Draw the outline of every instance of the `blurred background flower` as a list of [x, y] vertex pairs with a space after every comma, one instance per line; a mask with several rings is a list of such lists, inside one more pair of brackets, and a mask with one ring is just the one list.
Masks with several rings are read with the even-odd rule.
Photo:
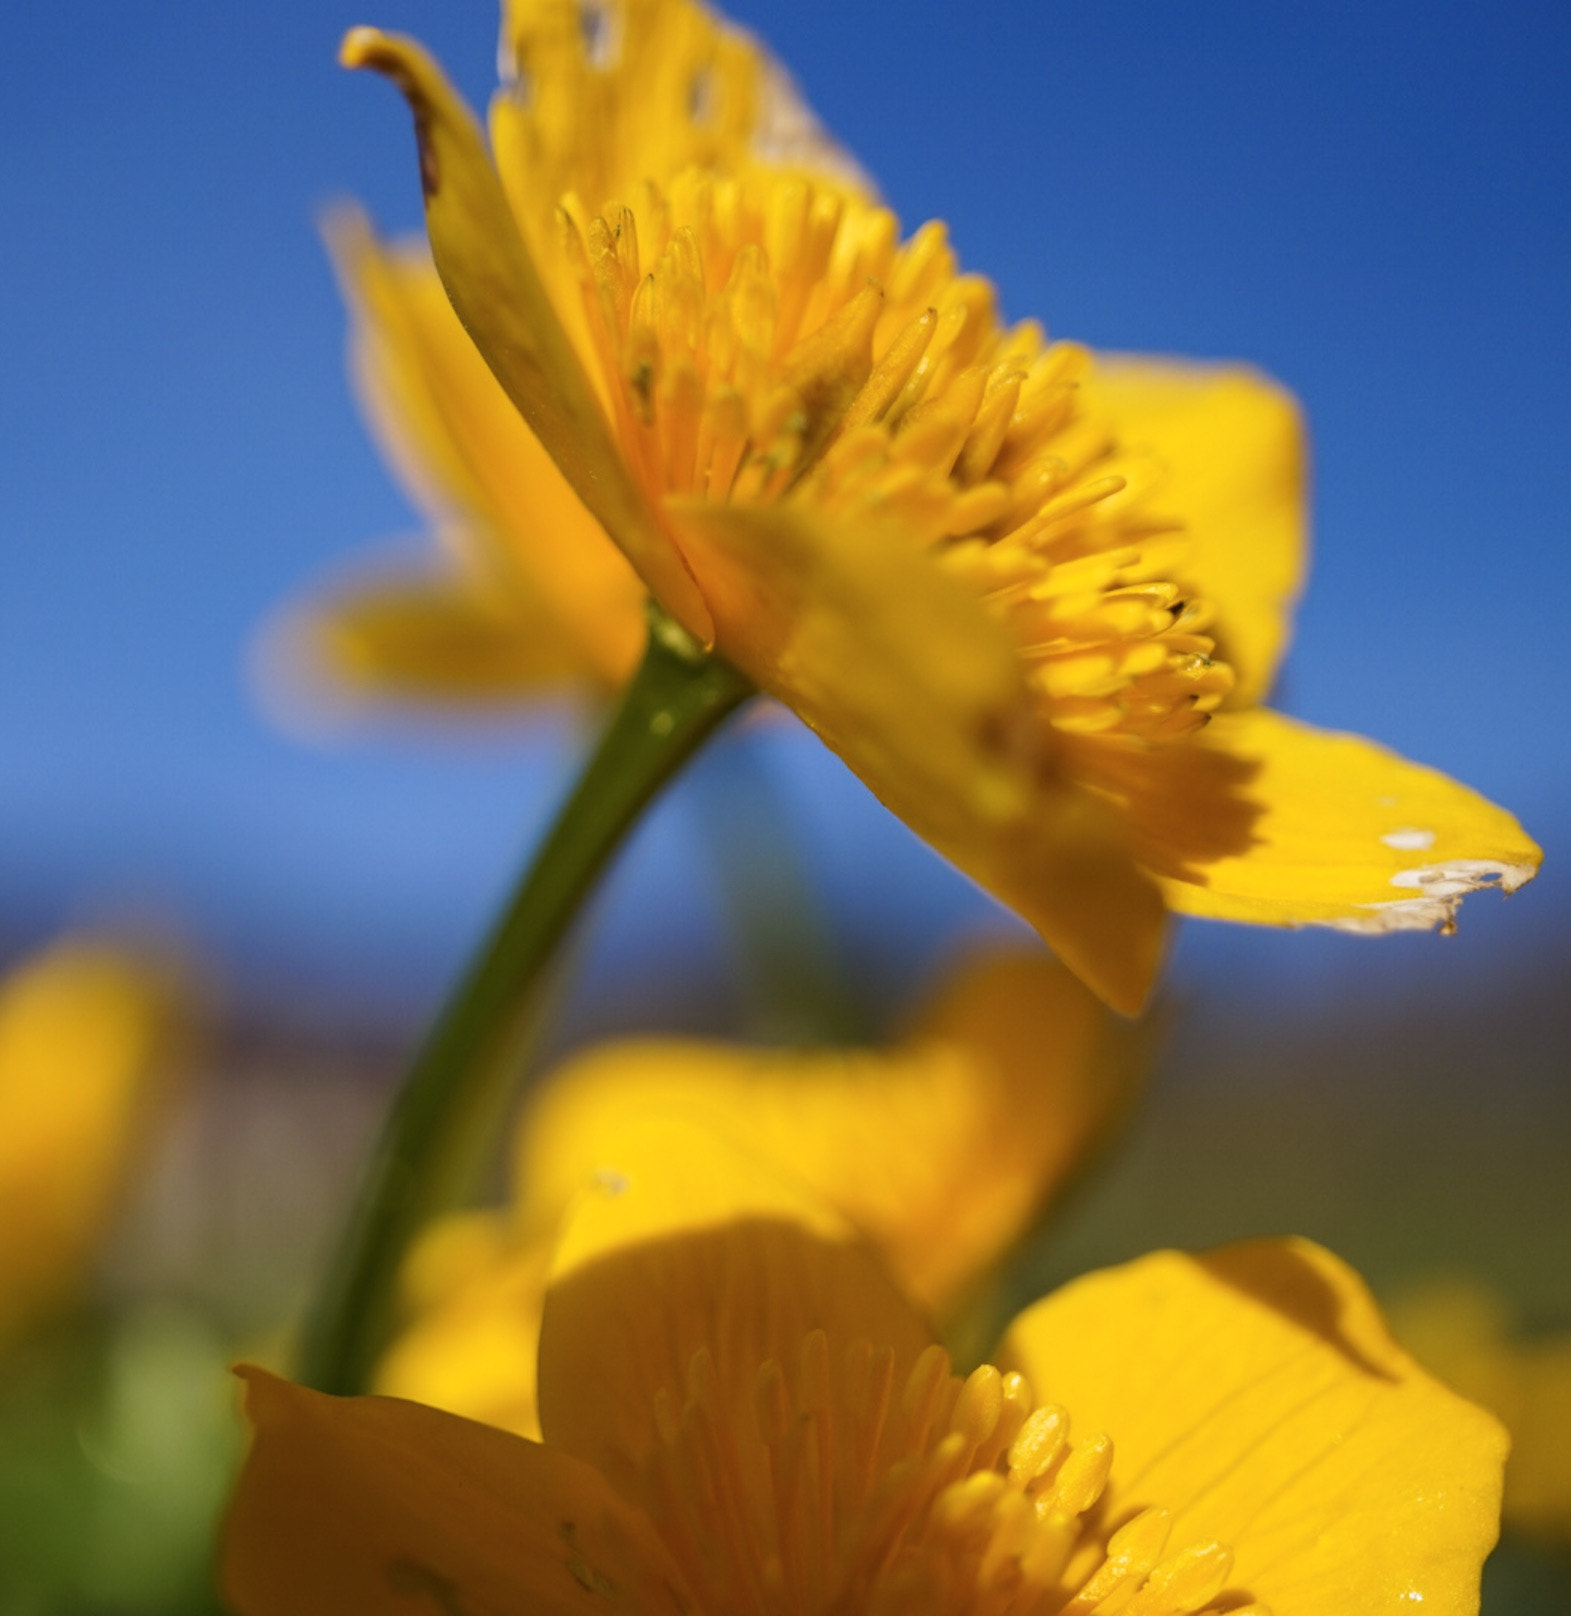
[[[1101, 347], [1254, 361], [1303, 400], [1315, 449], [1315, 561], [1279, 701], [1295, 715], [1375, 734], [1510, 806], [1549, 853], [1544, 876], [1511, 903], [1474, 899], [1455, 938], [1362, 939], [1189, 927], [1180, 944], [1150, 1103], [1106, 1172], [1081, 1188], [1034, 1250], [1028, 1291], [1160, 1243], [1203, 1245], [1289, 1228], [1331, 1243], [1388, 1293], [1441, 1272], [1483, 1275], [1533, 1333], [1571, 1324], [1567, 959], [1571, 758], [1552, 655], [1571, 578], [1567, 284], [1571, 114], [1562, 90], [1571, 19], [1553, 0], [1172, 8], [955, 7], [932, 0], [739, 0], [729, 10], [761, 31], [905, 218], [945, 217], [960, 251], [999, 282], [1006, 309]], [[506, 888], [570, 769], [580, 732], [563, 713], [392, 722], [300, 746], [257, 711], [242, 663], [259, 615], [374, 534], [407, 532], [418, 564], [423, 520], [390, 483], [343, 380], [343, 311], [311, 221], [324, 205], [353, 192], [391, 234], [420, 228], [413, 165], [390, 154], [387, 100], [346, 82], [332, 58], [344, 26], [366, 20], [420, 32], [477, 103], [495, 80], [491, 0], [390, 0], [370, 15], [293, 1], [202, 16], [156, 0], [133, 9], [29, 7], [13, 20], [0, 72], [17, 148], [0, 181], [12, 232], [0, 268], [0, 456], [10, 539], [0, 597], [0, 951], [10, 964], [86, 918], [131, 911], [175, 915], [226, 983], [202, 1086], [182, 1108], [119, 1215], [101, 1271], [114, 1329], [62, 1318], [7, 1366], [5, 1450], [37, 1461], [3, 1481], [34, 1568], [0, 1567], [0, 1587], [17, 1611], [167, 1611], [204, 1539], [189, 1517], [221, 1471], [224, 1355], [276, 1341], [331, 1230], [367, 1126], [408, 1048]], [[861, 1024], [886, 1031], [963, 938], [1019, 931], [897, 825], [817, 746], [785, 725], [715, 750], [652, 817], [599, 901], [543, 1039], [543, 1059], [607, 1034], [779, 1032], [709, 855], [716, 822], [744, 790], [777, 804]], [[1563, 1611], [1568, 1582], [1550, 1550], [1496, 1561], [1491, 1610]]]
[[381, 1361], [374, 1388], [537, 1436], [534, 1382], [541, 1308], [552, 1244], [577, 1192], [606, 1166], [605, 1144], [632, 1115], [680, 1116], [742, 1146], [760, 1161], [807, 1184], [868, 1239], [907, 1294], [961, 1351], [983, 1344], [991, 1319], [984, 1288], [1035, 1220], [1087, 1167], [1137, 1101], [1146, 1035], [1112, 1016], [1063, 966], [1035, 951], [998, 951], [965, 960], [934, 991], [915, 1024], [890, 1048], [763, 1048], [688, 1039], [630, 1039], [592, 1047], [541, 1080], [516, 1129], [510, 1204], [500, 1211], [460, 1213], [438, 1221], [411, 1254], [404, 1275], [406, 1326]]
[[177, 996], [172, 970], [109, 943], [64, 941], [18, 966], [0, 986], [0, 1349], [39, 1326], [79, 1296], [138, 1165], [151, 1148], [154, 1129], [169, 1108]]

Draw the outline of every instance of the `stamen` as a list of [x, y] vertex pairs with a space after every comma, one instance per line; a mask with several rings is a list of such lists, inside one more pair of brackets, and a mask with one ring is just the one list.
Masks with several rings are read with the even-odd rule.
[[713, 1357], [700, 1350], [689, 1363], [682, 1406], [668, 1389], [655, 1398], [657, 1441], [641, 1489], [703, 1616], [823, 1616], [852, 1611], [921, 1616], [1192, 1616], [1212, 1603], [1231, 1575], [1231, 1555], [1215, 1542], [1190, 1543], [1168, 1553], [1171, 1517], [1159, 1507], [1138, 1512], [1099, 1548], [1094, 1511], [1108, 1480], [1114, 1449], [1106, 1435], [1071, 1438], [1069, 1414], [1057, 1405], [1036, 1405], [1026, 1379], [984, 1364], [963, 1380], [952, 1373], [944, 1350], [932, 1345], [910, 1365], [897, 1400], [893, 1395], [894, 1353], [857, 1340], [837, 1357], [823, 1330], [804, 1336], [793, 1374], [772, 1358], [758, 1368], [749, 1414], [739, 1420], [730, 1407]]
[[794, 174], [739, 177], [696, 167], [591, 217], [574, 198], [563, 199], [563, 258], [629, 461], [654, 506], [670, 492], [749, 504], [802, 498], [836, 519], [865, 512], [899, 525], [974, 585], [1017, 637], [1045, 722], [1072, 733], [1157, 741], [1192, 733], [1226, 694], [1227, 677], [1196, 633], [1208, 612], [1175, 578], [1186, 550], [1183, 535], [1145, 509], [1154, 471], [1116, 449], [1107, 430], [1084, 414], [1077, 389], [1090, 359], [1074, 345], [1049, 345], [1032, 324], [1001, 330], [990, 283], [958, 273], [942, 225], [928, 225], [900, 246], [889, 213], [837, 188]]

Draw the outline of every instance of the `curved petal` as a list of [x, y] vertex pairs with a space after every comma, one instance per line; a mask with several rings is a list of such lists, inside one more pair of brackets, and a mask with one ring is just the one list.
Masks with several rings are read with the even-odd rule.
[[456, 312], [500, 384], [591, 514], [596, 517], [664, 606], [706, 644], [712, 637], [708, 613], [681, 556], [666, 538], [623, 463], [594, 390], [523, 242], [476, 121], [428, 54], [413, 40], [359, 27], [345, 36], [340, 57], [346, 66], [373, 69], [393, 80], [409, 102], [414, 117], [429, 237], [435, 263]]
[[848, 1224], [824, 1204], [718, 1134], [672, 1118], [636, 1120], [603, 1139], [598, 1174], [568, 1217], [550, 1277], [540, 1337], [539, 1402], [545, 1440], [595, 1465], [623, 1489], [638, 1494], [658, 1444], [661, 1418], [680, 1416], [700, 1360], [711, 1372], [722, 1425], [753, 1436], [741, 1461], [757, 1487], [766, 1462], [753, 1409], [760, 1370], [768, 1361], [795, 1369], [809, 1333], [822, 1330], [837, 1351], [861, 1338], [894, 1351], [897, 1378], [907, 1371], [932, 1336]]
[[523, 1611], [579, 1616], [589, 1596], [609, 1610], [674, 1614], [686, 1609], [678, 1576], [646, 1521], [625, 1506], [593, 1469], [521, 1438], [396, 1398], [329, 1398], [254, 1369], [242, 1369], [254, 1438], [224, 1530], [220, 1577], [224, 1596], [238, 1616], [406, 1616], [413, 1610], [462, 1610], [468, 1616], [513, 1616]]
[[1161, 507], [1182, 518], [1194, 542], [1185, 574], [1215, 610], [1221, 652], [1237, 675], [1232, 702], [1243, 707], [1263, 698], [1270, 688], [1290, 638], [1291, 615], [1307, 573], [1308, 492], [1305, 429], [1295, 398], [1271, 378], [1243, 365], [1203, 365], [1131, 355], [1101, 355], [1085, 389], [1095, 405], [1116, 422], [1120, 440], [1127, 448], [1152, 451], [1166, 470], [1157, 499]]
[[[949, 981], [923, 1015], [908, 1047], [964, 1054], [968, 1127], [946, 1139], [934, 1125], [925, 1141], [912, 1137], [911, 1152], [923, 1151], [930, 1187], [922, 1198], [916, 1184], [898, 1184], [881, 1206], [875, 1227], [891, 1230], [883, 1239], [897, 1255], [896, 1273], [915, 1297], [935, 1307], [946, 1304], [1005, 1253], [1126, 1117], [1141, 1084], [1143, 1044], [1139, 1035], [1107, 1015], [1101, 1003], [1065, 967], [1033, 953], [1003, 951], [971, 961]], [[933, 1183], [939, 1164], [949, 1167], [948, 1179]], [[846, 1162], [845, 1176], [855, 1178], [854, 1163]]]
[[915, 1034], [892, 1050], [762, 1050], [678, 1040], [641, 1040], [600, 1046], [573, 1060], [543, 1089], [520, 1131], [517, 1179], [530, 1199], [521, 1212], [526, 1228], [549, 1228], [570, 1191], [595, 1165], [599, 1139], [634, 1111], [668, 1110], [742, 1140], [776, 1171], [796, 1174], [868, 1236], [905, 1292], [925, 1307], [945, 1309], [1016, 1240], [1127, 1099], [1132, 1063], [1114, 1051], [1110, 1016], [1065, 968], [1037, 953], [1002, 953], [973, 961], [945, 987]]
[[380, 244], [357, 209], [342, 209], [329, 218], [326, 235], [352, 319], [351, 355], [361, 404], [386, 453], [460, 565], [482, 587], [539, 604], [529, 615], [559, 620], [585, 671], [614, 683], [630, 672], [643, 640], [642, 588], [635, 574], [579, 499], [496, 380], [455, 315], [425, 246]]
[[536, 1392], [539, 1332], [551, 1248], [547, 1238], [519, 1238], [502, 1215], [457, 1214], [428, 1229], [412, 1252], [402, 1286], [414, 1314], [376, 1366], [372, 1389], [378, 1393], [411, 1399], [532, 1438], [540, 1436]]
[[1164, 943], [1164, 911], [1159, 890], [1135, 865], [1115, 817], [1062, 773], [1028, 704], [1015, 647], [975, 593], [896, 533], [869, 526], [828, 523], [788, 504], [761, 508], [667, 501], [667, 512], [712, 608], [719, 650], [751, 677], [794, 709], [896, 815], [958, 867], [1029, 921], [1070, 968], [1120, 1011], [1138, 1011], [1154, 979]]
[[1146, 865], [1161, 877], [1169, 904], [1185, 913], [1284, 926], [1316, 923], [1370, 933], [1448, 925], [1463, 895], [1489, 885], [1511, 893], [1535, 874], [1542, 853], [1510, 814], [1439, 772], [1401, 758], [1362, 737], [1323, 731], [1266, 710], [1218, 715], [1192, 746], [1148, 754], [1125, 778], [1126, 806]]
[[521, 219], [549, 209], [569, 191], [597, 207], [651, 177], [664, 181], [691, 164], [737, 171], [753, 161], [807, 169], [869, 194], [873, 188], [854, 160], [830, 139], [785, 72], [759, 39], [696, 0], [600, 0], [591, 14], [552, 0], [503, 0], [500, 57], [504, 80], [529, 86], [529, 94], [503, 93], [492, 105], [491, 124], [499, 169]]
[[1023, 1313], [1010, 1328], [1001, 1361], [1027, 1374], [1037, 1395], [1064, 1404], [1079, 1430], [1107, 1430], [1115, 1448], [1106, 1519], [1115, 1523], [1153, 1504], [1173, 1512], [1172, 1544], [1217, 1539], [1234, 1550], [1233, 1585], [1242, 1597], [1303, 1616], [1370, 1616], [1416, 1606], [1435, 1616], [1475, 1616], [1481, 1566], [1496, 1534], [1505, 1438], [1496, 1421], [1427, 1377], [1391, 1340], [1367, 1291], [1348, 1267], [1310, 1242], [1259, 1241], [1198, 1257], [1167, 1251], [1079, 1280]]
[[539, 695], [543, 688], [580, 683], [592, 676], [582, 644], [537, 599], [478, 588], [456, 575], [373, 575], [362, 582], [350, 582], [284, 608], [262, 628], [258, 664], [266, 698], [284, 711], [315, 712], [341, 692], [352, 703], [381, 696], [428, 702], [502, 703]]

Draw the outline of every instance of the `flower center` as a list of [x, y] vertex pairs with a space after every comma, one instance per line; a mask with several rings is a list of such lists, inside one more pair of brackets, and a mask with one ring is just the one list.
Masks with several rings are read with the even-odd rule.
[[[1169, 1548], [1170, 1515], [1146, 1508], [1111, 1533], [1086, 1519], [1102, 1495], [1112, 1463], [1113, 1445], [1104, 1434], [1071, 1440], [1069, 1415], [1059, 1406], [1036, 1404], [1025, 1378], [986, 1365], [961, 1380], [940, 1347], [929, 1347], [897, 1386], [892, 1353], [858, 1340], [836, 1362], [822, 1330], [805, 1337], [796, 1365], [762, 1364], [751, 1403], [729, 1403], [708, 1351], [692, 1356], [684, 1403], [667, 1394], [657, 1399], [658, 1440], [643, 1481], [650, 1510], [702, 1611], [718, 1616], [1052, 1616], [1184, 1616], [1210, 1608], [1227, 1584], [1233, 1556], [1214, 1541]], [[1263, 1607], [1234, 1601], [1234, 1616], [1269, 1616]]]
[[594, 215], [570, 195], [561, 209], [563, 311], [596, 375], [627, 459], [656, 509], [667, 495], [739, 503], [808, 501], [830, 522], [886, 522], [932, 550], [982, 595], [1015, 637], [1041, 717], [1065, 733], [1165, 740], [1196, 730], [1231, 688], [1231, 670], [1213, 658], [1206, 605], [1177, 581], [1188, 547], [1182, 528], [1155, 504], [1160, 471], [1123, 451], [1081, 396], [1090, 359], [1078, 346], [1048, 342], [1035, 324], [1002, 327], [989, 282], [959, 272], [942, 225], [930, 223], [902, 244], [894, 215], [853, 190], [785, 171], [751, 170], [742, 176], [685, 168], [664, 191], [645, 182], [630, 201]]

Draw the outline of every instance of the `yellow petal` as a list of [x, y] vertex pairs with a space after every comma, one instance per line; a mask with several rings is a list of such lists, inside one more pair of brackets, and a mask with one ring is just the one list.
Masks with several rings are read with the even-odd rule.
[[1281, 925], [1317, 923], [1368, 933], [1449, 925], [1463, 895], [1488, 885], [1511, 893], [1534, 875], [1542, 854], [1511, 815], [1437, 771], [1412, 763], [1363, 738], [1319, 730], [1265, 710], [1218, 715], [1193, 745], [1147, 754], [1132, 782], [1128, 810], [1143, 856], [1175, 908], [1195, 915]]
[[254, 1369], [243, 1369], [254, 1437], [225, 1528], [219, 1580], [235, 1616], [407, 1616], [414, 1611], [463, 1611], [472, 1616], [502, 1616], [523, 1611], [580, 1616], [589, 1600], [608, 1610], [673, 1614], [682, 1609], [677, 1576], [647, 1524], [619, 1501], [601, 1477], [585, 1465], [517, 1437], [422, 1406], [387, 1398], [332, 1399]]
[[551, 1249], [548, 1238], [515, 1238], [500, 1215], [471, 1214], [444, 1220], [425, 1234], [413, 1252], [403, 1288], [420, 1290], [412, 1318], [377, 1365], [372, 1390], [392, 1396], [407, 1398], [530, 1437], [539, 1437], [536, 1375], [540, 1322]]
[[1402, 1341], [1426, 1367], [1459, 1392], [1497, 1414], [1511, 1434], [1512, 1445], [1506, 1471], [1502, 1519], [1508, 1528], [1552, 1543], [1571, 1544], [1571, 1332], [1531, 1336], [1515, 1329], [1511, 1310], [1500, 1295], [1477, 1282], [1454, 1281], [1411, 1293], [1392, 1306], [1392, 1323]]
[[[883, 1198], [862, 1215], [896, 1257], [896, 1272], [916, 1299], [936, 1308], [952, 1300], [1015, 1243], [1124, 1117], [1137, 1095], [1142, 1067], [1139, 1040], [1113, 1019], [1067, 968], [1034, 954], [1014, 951], [981, 957], [957, 973], [925, 1013], [907, 1047], [964, 1056], [968, 1092], [960, 1106], [970, 1125], [946, 1139], [930, 1119], [923, 1137], [911, 1116], [912, 1147], [925, 1155], [930, 1186], [925, 1195], [897, 1179]], [[855, 1177], [854, 1162], [846, 1161], [842, 1177]], [[960, 1073], [949, 1066], [951, 1092]], [[947, 1181], [937, 1181], [940, 1166], [949, 1168]]]
[[1239, 1596], [1297, 1616], [1372, 1616], [1412, 1608], [1437, 1616], [1476, 1616], [1481, 1563], [1495, 1539], [1505, 1438], [1496, 1421], [1432, 1381], [1391, 1340], [1365, 1287], [1343, 1263], [1308, 1242], [1260, 1241], [1197, 1257], [1167, 1251], [1082, 1279], [1028, 1310], [1011, 1326], [1001, 1361], [1027, 1374], [1037, 1395], [1065, 1405], [1079, 1431], [1108, 1431], [1115, 1451], [1105, 1518], [1116, 1523], [1151, 1505], [1172, 1511], [1172, 1544], [1218, 1539], [1236, 1553], [1229, 1586]]
[[643, 1040], [599, 1046], [567, 1064], [543, 1090], [520, 1131], [517, 1178], [529, 1200], [520, 1213], [526, 1229], [550, 1229], [573, 1186], [598, 1164], [599, 1141], [623, 1118], [637, 1111], [666, 1110], [744, 1141], [776, 1171], [796, 1174], [868, 1236], [906, 1293], [925, 1307], [945, 1309], [1017, 1239], [1127, 1098], [1131, 1066], [1113, 1048], [1111, 1018], [1066, 969], [1039, 954], [1010, 952], [974, 960], [947, 985], [915, 1034], [891, 1050], [761, 1050], [679, 1040]]
[[614, 540], [666, 608], [706, 644], [711, 637], [709, 615], [680, 555], [665, 537], [620, 457], [595, 391], [561, 323], [521, 237], [476, 121], [428, 54], [412, 40], [361, 27], [345, 36], [340, 56], [346, 66], [371, 68], [389, 77], [405, 95], [414, 115], [428, 228], [435, 264], [459, 318], [503, 388], [584, 504]]
[[634, 1486], [657, 1442], [659, 1407], [684, 1408], [696, 1354], [708, 1355], [723, 1423], [738, 1431], [753, 1430], [758, 1371], [768, 1361], [794, 1368], [809, 1333], [822, 1329], [839, 1350], [860, 1338], [894, 1350], [897, 1383], [932, 1337], [847, 1223], [806, 1190], [772, 1174], [767, 1165], [714, 1133], [676, 1119], [636, 1120], [603, 1139], [597, 1177], [574, 1206], [557, 1249], [543, 1314], [539, 1366], [540, 1420], [547, 1441], [599, 1467], [621, 1486]]
[[0, 986], [0, 1343], [69, 1299], [80, 1283], [168, 1086], [164, 1059], [174, 1024], [173, 984], [166, 975], [107, 945], [66, 941], [29, 960]]
[[[633, 187], [652, 176], [663, 183], [690, 165], [737, 173], [755, 162], [801, 167], [867, 194], [872, 188], [853, 160], [831, 141], [786, 74], [758, 39], [694, 0], [599, 0], [592, 11], [565, 7], [556, 0], [503, 0], [500, 60], [507, 87], [491, 106], [491, 125], [499, 169], [520, 218], [529, 222], [570, 191], [597, 207], [611, 198], [627, 198]], [[510, 93], [514, 82], [522, 82], [523, 93]]]
[[285, 608], [263, 627], [258, 663], [266, 700], [288, 713], [315, 715], [342, 696], [357, 704], [365, 699], [390, 698], [429, 703], [505, 703], [539, 695], [544, 688], [582, 682], [588, 673], [581, 644], [536, 601], [479, 589], [455, 576], [430, 575], [401, 578], [391, 575], [345, 586]]
[[712, 608], [721, 653], [796, 711], [894, 813], [972, 878], [1027, 919], [1069, 967], [1115, 1007], [1133, 1014], [1143, 1003], [1156, 973], [1164, 938], [1164, 909], [1156, 885], [1137, 869], [1115, 818], [1063, 774], [1027, 698], [1015, 646], [976, 594], [895, 531], [828, 521], [789, 504], [755, 509], [670, 501], [666, 510]]
[[519, 598], [518, 613], [533, 621], [556, 620], [564, 651], [576, 651], [575, 673], [620, 683], [635, 663], [643, 638], [642, 587], [633, 571], [571, 488], [495, 379], [455, 314], [424, 246], [383, 246], [358, 210], [342, 209], [328, 220], [327, 237], [353, 321], [351, 352], [361, 403], [384, 448], [462, 572], [482, 589]]
[[1293, 395], [1263, 374], [1241, 365], [1206, 366], [1126, 355], [1101, 356], [1085, 390], [1091, 402], [1115, 422], [1121, 444], [1133, 450], [1152, 450], [1166, 469], [1156, 504], [1184, 521], [1194, 543], [1184, 574], [1216, 611], [1220, 652], [1237, 675], [1232, 701], [1243, 706], [1265, 697], [1290, 640], [1291, 616], [1307, 571], [1307, 455], [1302, 418]]

